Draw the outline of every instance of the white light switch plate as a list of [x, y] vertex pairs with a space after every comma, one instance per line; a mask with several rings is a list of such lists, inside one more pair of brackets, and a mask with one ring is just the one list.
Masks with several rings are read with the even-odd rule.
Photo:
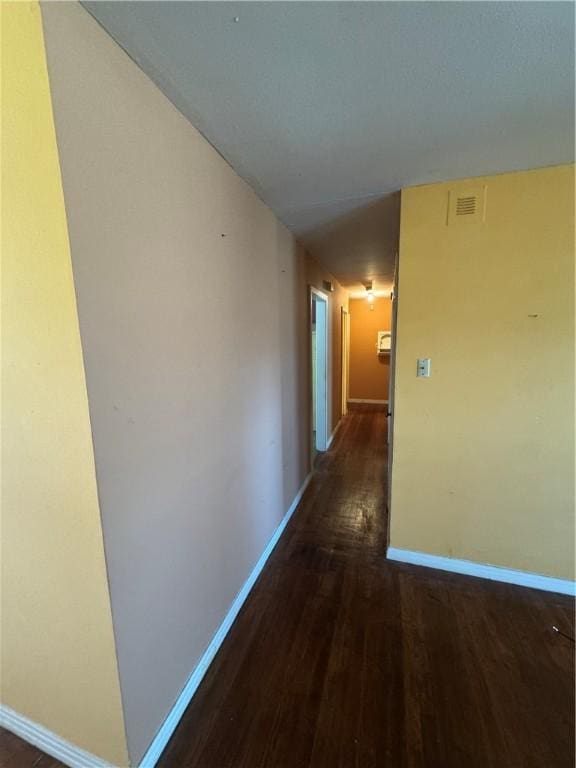
[[419, 358], [417, 361], [417, 377], [430, 377], [430, 358]]

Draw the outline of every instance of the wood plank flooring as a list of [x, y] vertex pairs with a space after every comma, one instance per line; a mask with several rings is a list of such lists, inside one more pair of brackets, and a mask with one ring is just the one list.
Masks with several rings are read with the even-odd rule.
[[3, 728], [0, 728], [0, 768], [66, 768], [62, 763], [47, 755], [18, 737]]
[[[159, 762], [160, 768], [574, 768], [574, 644], [551, 630], [553, 624], [574, 637], [574, 602], [568, 597], [385, 561], [384, 556], [387, 526], [385, 506], [386, 420], [382, 410], [358, 405], [345, 420], [330, 451], [319, 459], [314, 479]], [[32, 767], [23, 756], [5, 764], [10, 768]], [[50, 761], [39, 768], [57, 768]]]
[[317, 474], [161, 760], [158, 768], [470, 768], [571, 768], [574, 764], [573, 644], [550, 629], [553, 623], [573, 636], [573, 602], [566, 597], [385, 561], [384, 554], [387, 525], [385, 507], [386, 421], [384, 412], [367, 406], [356, 408], [344, 421], [331, 451], [320, 459]]

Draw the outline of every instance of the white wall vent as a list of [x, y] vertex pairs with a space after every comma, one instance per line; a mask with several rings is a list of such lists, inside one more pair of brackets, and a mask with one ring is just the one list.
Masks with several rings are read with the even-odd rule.
[[486, 205], [486, 187], [480, 187], [455, 189], [449, 191], [447, 223], [450, 226], [457, 224], [479, 223], [485, 221]]

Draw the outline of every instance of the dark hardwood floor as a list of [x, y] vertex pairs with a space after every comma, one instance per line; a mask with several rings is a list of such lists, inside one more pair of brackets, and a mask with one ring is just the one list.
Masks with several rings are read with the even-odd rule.
[[[574, 644], [552, 630], [552, 624], [574, 637], [574, 602], [568, 597], [385, 561], [385, 476], [386, 472], [385, 413], [370, 407], [358, 407], [346, 418], [330, 451], [319, 459], [314, 479], [158, 764], [158, 768], [490, 768], [574, 768]], [[33, 762], [6, 762], [10, 768], [33, 766]], [[54, 768], [58, 764], [48, 762], [40, 768]]]
[[66, 768], [63, 764], [39, 750], [3, 728], [0, 728], [0, 768]]
[[497, 768], [573, 768], [574, 648], [569, 640], [551, 631], [553, 623], [573, 636], [573, 602], [567, 597], [385, 561], [386, 421], [384, 412], [366, 406], [355, 409], [345, 420], [330, 451], [320, 458], [314, 479], [160, 761], [158, 768]]

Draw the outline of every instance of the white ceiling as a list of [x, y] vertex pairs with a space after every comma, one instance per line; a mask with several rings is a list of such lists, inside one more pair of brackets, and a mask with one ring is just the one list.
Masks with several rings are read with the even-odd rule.
[[574, 5], [568, 2], [129, 2], [84, 2], [85, 6], [175, 104], [328, 268], [348, 287], [372, 277], [381, 288], [391, 280], [398, 236], [399, 189], [406, 186], [453, 178], [565, 163], [574, 159]]

